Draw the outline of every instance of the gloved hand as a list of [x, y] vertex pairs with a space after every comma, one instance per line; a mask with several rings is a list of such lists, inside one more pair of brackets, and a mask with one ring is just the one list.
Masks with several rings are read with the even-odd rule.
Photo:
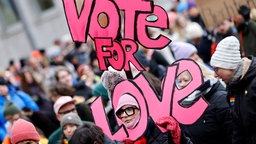
[[180, 130], [179, 124], [173, 117], [169, 116], [165, 116], [161, 118], [155, 122], [158, 126], [162, 127], [169, 131], [170, 131], [171, 135], [173, 139], [173, 142], [176, 144], [180, 144], [181, 132], [181, 128]]

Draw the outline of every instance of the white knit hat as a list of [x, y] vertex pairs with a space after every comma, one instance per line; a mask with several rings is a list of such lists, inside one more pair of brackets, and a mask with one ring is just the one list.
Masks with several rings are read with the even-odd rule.
[[220, 41], [217, 46], [216, 50], [212, 56], [210, 62], [211, 66], [216, 67], [227, 69], [236, 69], [238, 65], [241, 61], [240, 46], [240, 44], [237, 38], [233, 36], [229, 36]]
[[203, 36], [204, 32], [201, 26], [196, 22], [190, 22], [192, 23], [188, 23], [185, 29], [185, 35], [186, 39], [191, 40], [198, 38], [201, 38]]

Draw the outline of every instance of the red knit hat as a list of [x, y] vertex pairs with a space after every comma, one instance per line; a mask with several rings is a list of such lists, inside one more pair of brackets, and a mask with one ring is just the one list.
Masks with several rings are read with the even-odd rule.
[[11, 130], [11, 138], [12, 144], [15, 144], [22, 141], [27, 140], [34, 140], [39, 141], [40, 139], [39, 135], [34, 126], [32, 123], [22, 119], [20, 119], [16, 121], [13, 126]]

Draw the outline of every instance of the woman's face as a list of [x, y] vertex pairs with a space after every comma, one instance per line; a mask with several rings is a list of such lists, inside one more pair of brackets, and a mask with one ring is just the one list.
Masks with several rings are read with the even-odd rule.
[[195, 61], [198, 62], [204, 63], [203, 62], [202, 60], [197, 53], [193, 53], [189, 58], [190, 58]]
[[183, 88], [187, 86], [192, 79], [190, 73], [187, 71], [182, 72], [178, 77], [177, 80], [177, 84], [178, 88], [182, 89]]
[[116, 114], [117, 114], [117, 116], [122, 122], [126, 128], [132, 128], [137, 121], [136, 122], [136, 117], [140, 114], [140, 110], [135, 106], [131, 105], [127, 104], [129, 105], [125, 105], [120, 108]]
[[77, 128], [77, 126], [73, 124], [68, 124], [63, 127], [63, 132], [66, 138], [70, 139]]
[[231, 80], [234, 73], [234, 70], [219, 68], [215, 68], [214, 66], [215, 76], [216, 77], [223, 80], [226, 84], [230, 83]]
[[68, 86], [72, 86], [73, 85], [72, 80], [72, 75], [68, 72], [64, 70], [60, 71], [58, 73], [59, 82], [65, 84], [70, 85]]

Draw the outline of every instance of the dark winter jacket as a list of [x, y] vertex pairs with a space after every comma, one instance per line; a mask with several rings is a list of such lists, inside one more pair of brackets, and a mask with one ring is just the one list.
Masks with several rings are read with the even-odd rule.
[[123, 144], [123, 143], [115, 140], [111, 140], [108, 136], [104, 134], [103, 144]]
[[[239, 80], [231, 82], [228, 88], [229, 96], [230, 97], [234, 97], [235, 99], [234, 112], [234, 127], [233, 140], [233, 144], [255, 144], [256, 142], [256, 61], [255, 57], [251, 57], [251, 63], [248, 59], [243, 61], [243, 68], [241, 69], [246, 69], [246, 72], [242, 74], [242, 76]], [[245, 61], [249, 61], [249, 65], [247, 62]], [[248, 64], [248, 68], [246, 68], [247, 66]]]
[[252, 55], [256, 56], [256, 40], [255, 42], [256, 34], [256, 22], [252, 21], [249, 21], [246, 25], [243, 31], [242, 32], [242, 38], [240, 34], [239, 36], [239, 38], [241, 45], [241, 46], [244, 50], [245, 56], [249, 56]]
[[147, 131], [146, 131], [144, 136], [146, 137], [147, 141], [148, 144], [174, 144], [172, 140], [172, 138], [170, 134], [170, 132], [162, 133], [160, 130], [155, 124], [151, 118], [149, 121], [149, 122], [148, 126]]
[[92, 97], [92, 89], [85, 84], [85, 81], [82, 80], [74, 84], [74, 87], [76, 91], [75, 90], [75, 95], [79, 96], [83, 96], [86, 100]]
[[[227, 92], [225, 88], [218, 79], [212, 79], [211, 80], [207, 80], [203, 85], [200, 90], [197, 90], [197, 95], [204, 98], [208, 101], [209, 105], [205, 111], [199, 119], [194, 123], [190, 125], [181, 125], [182, 130], [184, 131], [187, 136], [191, 138], [191, 141], [195, 144], [229, 144], [231, 143], [232, 131], [232, 116], [231, 114], [229, 105], [227, 101]], [[198, 97], [193, 100], [198, 101]], [[194, 101], [190, 104], [195, 103]]]

